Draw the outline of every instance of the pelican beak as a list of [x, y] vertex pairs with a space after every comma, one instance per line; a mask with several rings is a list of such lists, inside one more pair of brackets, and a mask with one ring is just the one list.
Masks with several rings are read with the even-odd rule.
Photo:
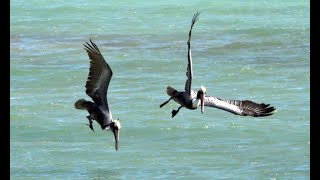
[[117, 152], [118, 149], [118, 145], [119, 141], [120, 131], [118, 128], [113, 128], [112, 131], [114, 135], [115, 141], [115, 148]]
[[204, 99], [205, 95], [206, 94], [202, 93], [201, 98], [201, 111], [203, 114], [204, 110]]

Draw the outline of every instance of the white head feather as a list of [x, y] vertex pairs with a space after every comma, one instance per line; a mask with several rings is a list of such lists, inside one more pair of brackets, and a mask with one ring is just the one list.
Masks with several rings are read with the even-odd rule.
[[203, 86], [201, 86], [200, 89], [205, 95], [206, 92], [206, 88]]
[[116, 124], [114, 125], [118, 127], [119, 130], [121, 128], [121, 124], [119, 120], [114, 120], [112, 121]]

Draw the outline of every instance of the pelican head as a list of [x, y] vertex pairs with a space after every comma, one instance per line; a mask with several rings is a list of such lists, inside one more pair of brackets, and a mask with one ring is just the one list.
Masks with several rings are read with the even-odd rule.
[[201, 111], [203, 114], [204, 110], [204, 100], [206, 92], [206, 88], [203, 86], [201, 86], [198, 92], [197, 97], [199, 99], [201, 99]]
[[118, 150], [118, 146], [119, 138], [120, 134], [121, 124], [119, 119], [115, 120], [113, 120], [110, 125], [110, 130], [113, 132], [115, 140], [115, 149]]
[[203, 86], [201, 86], [199, 90], [200, 91], [204, 93], [205, 95], [206, 91], [206, 88]]

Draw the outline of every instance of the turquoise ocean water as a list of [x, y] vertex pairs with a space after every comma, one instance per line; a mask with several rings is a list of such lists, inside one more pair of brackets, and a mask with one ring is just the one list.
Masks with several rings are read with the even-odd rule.
[[[11, 0], [10, 12], [10, 174], [12, 179], [277, 179], [310, 179], [310, 96], [310, 28], [309, 1], [300, 0], [239, 1], [222, 0], [214, 1], [149, 1], [145, 0], [131, 1], [34, 1]], [[168, 99], [165, 90], [168, 84], [179, 90], [184, 89], [187, 60], [187, 37], [192, 17], [197, 10], [201, 12], [199, 19], [193, 28], [192, 47], [194, 77], [193, 88], [197, 89], [202, 85], [206, 86], [208, 95], [213, 95], [225, 99], [248, 99], [273, 105], [278, 109], [273, 116], [258, 118], [237, 116], [214, 108], [206, 108], [204, 114], [197, 110], [193, 111], [182, 109], [175, 118], [171, 118], [171, 110], [179, 107], [173, 102], [160, 109], [159, 105]], [[86, 96], [84, 87], [88, 72], [89, 61], [82, 44], [91, 39], [97, 44], [113, 70], [114, 75], [109, 87], [109, 102], [114, 118], [120, 118], [122, 125], [119, 151], [115, 151], [113, 137], [110, 132], [103, 132], [97, 123], [94, 123], [95, 133], [86, 126], [87, 112], [74, 109], [73, 103], [80, 98], [90, 99]]]

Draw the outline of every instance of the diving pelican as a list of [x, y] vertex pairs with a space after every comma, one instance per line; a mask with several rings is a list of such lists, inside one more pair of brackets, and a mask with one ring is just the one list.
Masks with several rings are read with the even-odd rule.
[[112, 114], [109, 108], [107, 96], [108, 87], [113, 73], [110, 67], [106, 62], [100, 51], [95, 43], [90, 40], [91, 44], [88, 43], [84, 44], [85, 48], [90, 60], [90, 65], [89, 72], [85, 87], [86, 87], [86, 94], [92, 98], [93, 102], [80, 99], [74, 103], [74, 108], [81, 110], [87, 110], [89, 114], [86, 118], [90, 121], [88, 125], [93, 132], [94, 130], [92, 124], [94, 119], [98, 122], [103, 130], [110, 130], [113, 132], [115, 140], [115, 149], [118, 150], [118, 145], [120, 133], [121, 125], [119, 119], [115, 120], [112, 118]]
[[194, 110], [201, 106], [201, 112], [204, 113], [204, 106], [214, 107], [223, 110], [230, 112], [236, 115], [247, 116], [251, 116], [255, 117], [266, 116], [272, 115], [272, 111], [276, 109], [271, 106], [269, 107], [270, 104], [259, 103], [253, 102], [249, 100], [225, 100], [212, 96], [206, 96], [206, 88], [202, 86], [200, 88], [197, 92], [191, 89], [192, 79], [193, 78], [192, 63], [191, 49], [190, 45], [192, 28], [197, 20], [198, 20], [200, 12], [195, 13], [191, 22], [191, 27], [189, 33], [189, 38], [187, 43], [188, 47], [188, 63], [186, 75], [187, 79], [185, 86], [185, 91], [178, 91], [170, 86], [168, 86], [166, 91], [170, 98], [159, 106], [161, 108], [168, 103], [172, 99], [181, 106], [176, 110], [172, 110], [172, 118], [177, 114], [182, 107], [192, 110]]

